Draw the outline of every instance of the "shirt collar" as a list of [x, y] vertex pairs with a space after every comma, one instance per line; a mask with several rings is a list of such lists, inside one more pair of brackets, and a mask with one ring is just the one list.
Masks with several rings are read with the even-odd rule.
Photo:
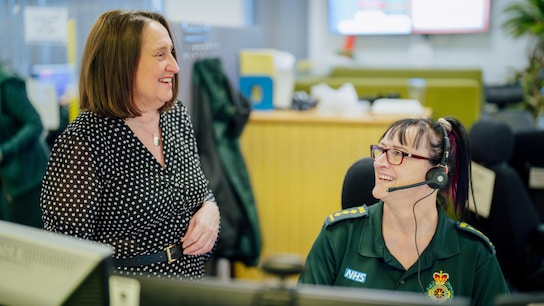
[[[425, 250], [422, 254], [423, 265], [426, 262], [431, 262], [436, 259], [451, 257], [459, 253], [459, 244], [457, 231], [455, 229], [455, 222], [449, 217], [439, 208], [439, 216], [437, 228], [432, 240]], [[381, 201], [368, 207], [368, 212], [369, 216], [367, 222], [363, 225], [358, 250], [360, 255], [366, 257], [383, 258], [389, 254], [386, 248], [382, 230], [383, 202]]]

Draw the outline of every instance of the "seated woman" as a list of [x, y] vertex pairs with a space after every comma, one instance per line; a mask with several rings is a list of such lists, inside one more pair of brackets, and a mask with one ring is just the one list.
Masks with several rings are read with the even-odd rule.
[[421, 292], [437, 303], [447, 302], [458, 296], [471, 299], [472, 305], [493, 305], [495, 297], [500, 294], [508, 294], [509, 290], [496, 257], [493, 245], [482, 233], [464, 222], [456, 221], [447, 215], [448, 205], [453, 205], [453, 210], [462, 219], [467, 213], [471, 168], [470, 148], [466, 128], [455, 118], [442, 118], [437, 121], [420, 118], [399, 120], [391, 125], [377, 144], [370, 147], [371, 155], [374, 160], [375, 185], [371, 194], [381, 201], [371, 206], [361, 206], [344, 214], [332, 214], [326, 220], [307, 257], [305, 267], [299, 278], [299, 284], [312, 284]]

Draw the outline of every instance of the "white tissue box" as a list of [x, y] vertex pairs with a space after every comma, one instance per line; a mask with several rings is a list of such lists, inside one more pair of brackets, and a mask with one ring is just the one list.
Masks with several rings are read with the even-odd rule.
[[384, 114], [407, 115], [418, 115], [424, 112], [424, 108], [418, 100], [408, 99], [400, 99], [382, 98], [376, 100], [372, 103], [371, 112], [375, 114]]

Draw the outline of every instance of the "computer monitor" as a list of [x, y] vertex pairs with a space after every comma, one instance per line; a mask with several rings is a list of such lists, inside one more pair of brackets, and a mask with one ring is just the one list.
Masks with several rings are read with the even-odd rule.
[[347, 35], [397, 35], [420, 34], [458, 34], [483, 32], [488, 31], [491, 0], [446, 0], [442, 1], [430, 0], [408, 0], [386, 1], [360, 0], [328, 0], [328, 11], [329, 31], [334, 34]]
[[[210, 305], [237, 306], [249, 305], [254, 306], [268, 305], [281, 306], [362, 306], [379, 305], [383, 306], [437, 305], [421, 293], [365, 289], [344, 287], [288, 286], [281, 283], [274, 284], [240, 280], [227, 280], [208, 278], [202, 281], [163, 279], [145, 276], [130, 278], [138, 283], [135, 287], [139, 292], [139, 305], [191, 305], [206, 306]], [[469, 299], [457, 298], [447, 305], [454, 306], [469, 305]], [[126, 292], [122, 295], [127, 296]]]
[[31, 66], [30, 77], [26, 81], [26, 87], [29, 98], [40, 115], [45, 128], [50, 131], [55, 131], [61, 128], [61, 124], [62, 120], [60, 107], [62, 98], [67, 92], [74, 96], [76, 78], [74, 74], [74, 69], [73, 65], [65, 64], [37, 64]]
[[30, 75], [33, 78], [37, 80], [51, 82], [55, 87], [55, 91], [58, 97], [60, 97], [66, 93], [70, 85], [76, 81], [75, 72], [74, 66], [69, 64], [35, 64], [37, 65], [32, 65]]
[[109, 305], [109, 288], [108, 280], [113, 266], [112, 261], [113, 249], [109, 246], [91, 241], [4, 221], [0, 221], [0, 305]]

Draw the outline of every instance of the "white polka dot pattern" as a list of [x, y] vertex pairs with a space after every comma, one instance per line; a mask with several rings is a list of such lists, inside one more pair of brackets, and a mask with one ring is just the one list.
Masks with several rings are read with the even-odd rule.
[[[83, 112], [71, 123], [57, 140], [52, 151], [47, 171], [43, 181], [41, 201], [45, 229], [109, 244], [114, 247], [116, 259], [155, 253], [180, 240], [185, 233], [190, 219], [205, 200], [215, 200], [201, 169], [191, 121], [186, 108], [178, 101], [173, 109], [161, 115], [160, 123], [162, 131], [166, 168], [163, 168], [121, 119], [101, 118], [89, 112]], [[186, 256], [173, 263], [160, 263], [139, 267], [119, 267], [121, 273], [138, 274], [150, 273], [158, 276], [200, 279], [204, 276], [204, 263], [211, 254], [200, 256]]]

